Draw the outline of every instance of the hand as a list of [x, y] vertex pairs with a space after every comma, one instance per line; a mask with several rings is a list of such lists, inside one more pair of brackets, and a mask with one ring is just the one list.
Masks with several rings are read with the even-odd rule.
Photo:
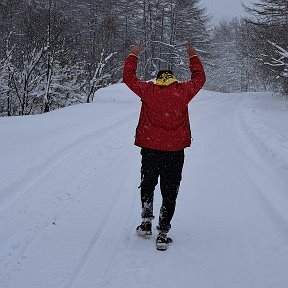
[[192, 43], [191, 40], [189, 40], [187, 48], [187, 53], [189, 57], [189, 58], [193, 56], [196, 56], [197, 54], [197, 53], [193, 46], [192, 47]]
[[132, 49], [130, 52], [130, 54], [134, 54], [137, 58], [139, 56], [141, 49], [141, 45], [139, 41], [137, 44], [136, 42], [136, 44]]

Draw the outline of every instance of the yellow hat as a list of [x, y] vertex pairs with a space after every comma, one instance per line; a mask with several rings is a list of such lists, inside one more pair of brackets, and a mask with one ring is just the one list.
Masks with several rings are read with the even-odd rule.
[[175, 82], [179, 82], [178, 81], [173, 74], [171, 70], [160, 70], [157, 75], [156, 81], [156, 85], [163, 86], [167, 86]]

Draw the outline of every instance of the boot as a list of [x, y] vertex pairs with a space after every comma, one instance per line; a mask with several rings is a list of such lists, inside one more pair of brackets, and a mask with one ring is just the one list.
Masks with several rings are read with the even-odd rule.
[[142, 223], [136, 228], [136, 232], [138, 236], [147, 236], [152, 235], [152, 225], [151, 220], [143, 219]]

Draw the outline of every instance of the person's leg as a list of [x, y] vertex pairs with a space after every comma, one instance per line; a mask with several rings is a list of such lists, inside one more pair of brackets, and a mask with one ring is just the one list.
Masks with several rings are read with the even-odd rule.
[[182, 172], [184, 161], [184, 150], [179, 151], [171, 152], [163, 152], [161, 161], [160, 180], [160, 186], [162, 197], [162, 205], [160, 211], [159, 220], [159, 224], [157, 228], [159, 232], [168, 233], [171, 227], [170, 223], [173, 217], [175, 211], [176, 201], [182, 177]]
[[142, 211], [141, 218], [150, 220], [154, 219], [153, 210], [154, 191], [156, 186], [158, 182], [159, 172], [159, 151], [154, 150], [146, 148], [142, 148], [141, 153], [142, 157], [141, 176], [141, 195]]

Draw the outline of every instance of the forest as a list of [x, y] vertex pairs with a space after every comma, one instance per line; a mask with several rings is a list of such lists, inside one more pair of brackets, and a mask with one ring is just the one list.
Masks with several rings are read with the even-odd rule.
[[79, 103], [88, 103], [93, 101], [96, 90], [121, 81], [123, 62], [132, 47], [137, 41], [141, 41], [142, 53], [139, 59], [138, 76], [145, 81], [153, 79], [159, 69], [170, 68], [180, 81], [186, 81], [190, 77], [187, 65], [186, 44], [191, 40], [203, 62], [207, 75], [205, 89], [221, 92], [273, 91], [288, 99], [288, 4], [287, 0], [258, 0], [249, 6], [243, 6], [248, 16], [242, 19], [234, 19], [230, 21], [223, 21], [217, 26], [211, 26], [211, 16], [200, 0], [115, 0], [0, 0], [0, 116], [30, 115], [48, 112], [59, 108]]

